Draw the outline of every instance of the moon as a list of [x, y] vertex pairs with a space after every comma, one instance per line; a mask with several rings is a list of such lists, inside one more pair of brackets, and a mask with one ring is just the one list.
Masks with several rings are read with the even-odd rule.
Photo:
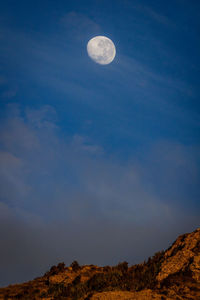
[[87, 45], [87, 52], [90, 58], [95, 62], [102, 65], [106, 65], [111, 63], [114, 59], [116, 54], [116, 49], [114, 44], [111, 39], [108, 38], [104, 36], [95, 36], [94, 38], [90, 39]]

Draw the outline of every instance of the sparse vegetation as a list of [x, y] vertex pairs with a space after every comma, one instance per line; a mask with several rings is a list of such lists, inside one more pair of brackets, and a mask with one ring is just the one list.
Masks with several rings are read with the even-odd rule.
[[81, 268], [78, 262], [77, 261], [73, 261], [71, 265], [69, 266], [73, 268], [71, 269], [75, 272], [76, 272]]
[[[35, 299], [80, 300], [90, 300], [95, 293], [108, 292], [114, 293], [118, 291], [129, 292], [142, 292], [147, 289], [156, 291], [160, 293], [161, 298], [166, 299], [170, 289], [176, 290], [181, 299], [189, 291], [195, 296], [190, 299], [197, 299], [196, 295], [200, 295], [199, 283], [193, 277], [193, 272], [189, 267], [199, 260], [194, 260], [195, 256], [199, 256], [200, 250], [200, 231], [198, 231], [194, 240], [194, 246], [192, 239], [188, 245], [193, 245], [190, 253], [187, 258], [187, 263], [176, 272], [170, 273], [161, 280], [158, 285], [157, 276], [162, 273], [162, 265], [164, 261], [166, 265], [166, 251], [158, 252], [143, 263], [128, 267], [128, 262], [122, 262], [115, 266], [98, 267], [93, 265], [85, 266], [80, 266], [77, 261], [73, 261], [70, 267], [66, 267], [64, 263], [60, 263], [56, 266], [52, 266], [48, 272], [42, 277], [36, 279], [30, 282], [5, 288], [0, 290], [0, 299], [18, 299], [31, 300]], [[172, 247], [168, 249], [170, 254], [167, 254], [174, 258], [177, 255], [176, 263], [179, 264], [180, 257], [179, 252], [184, 251], [184, 247], [187, 242], [187, 235], [182, 235], [173, 245], [173, 251], [170, 251]], [[174, 266], [170, 264], [169, 271]]]
[[[102, 272], [95, 273], [90, 279], [83, 283], [80, 275], [76, 276], [72, 283], [65, 287], [61, 284], [60, 285], [56, 284], [49, 287], [48, 293], [57, 296], [64, 296], [74, 300], [79, 299], [82, 297], [88, 298], [93, 292], [112, 291], [116, 290], [133, 291], [138, 291], [144, 288], [154, 288], [156, 275], [158, 274], [159, 270], [163, 257], [163, 252], [157, 252], [153, 257], [148, 259], [148, 261], [140, 265], [138, 265], [128, 268], [128, 262], [119, 263], [116, 267], [111, 267], [107, 266], [103, 268]], [[77, 272], [81, 268], [77, 262], [73, 262], [71, 265], [73, 271]]]

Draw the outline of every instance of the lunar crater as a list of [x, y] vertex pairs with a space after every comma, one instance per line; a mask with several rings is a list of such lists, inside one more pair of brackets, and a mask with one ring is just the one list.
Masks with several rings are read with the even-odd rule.
[[87, 45], [87, 51], [90, 58], [97, 63], [104, 65], [111, 63], [114, 59], [116, 54], [116, 49], [114, 43], [108, 38], [104, 36], [96, 36], [89, 41]]

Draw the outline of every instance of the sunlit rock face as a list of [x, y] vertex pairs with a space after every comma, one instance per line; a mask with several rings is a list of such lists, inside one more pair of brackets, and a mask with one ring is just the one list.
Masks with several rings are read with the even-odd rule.
[[183, 235], [178, 238], [175, 242], [165, 253], [164, 257], [164, 261], [162, 264], [161, 269], [157, 277], [157, 281], [161, 281], [168, 277], [178, 272], [182, 272], [187, 269], [189, 271], [190, 269], [193, 278], [194, 278], [200, 282], [200, 229], [198, 229], [192, 233]]
[[87, 265], [81, 266], [75, 261], [67, 268], [63, 262], [54, 266], [42, 276], [26, 283], [10, 286], [0, 289], [0, 299], [66, 299], [71, 300], [75, 299], [80, 300], [152, 300], [178, 300], [186, 299], [195, 300], [200, 299], [200, 228], [191, 233], [182, 235], [174, 242], [170, 248], [165, 251], [158, 252], [144, 263], [128, 267], [128, 263], [124, 262], [114, 266], [99, 267], [94, 265]]

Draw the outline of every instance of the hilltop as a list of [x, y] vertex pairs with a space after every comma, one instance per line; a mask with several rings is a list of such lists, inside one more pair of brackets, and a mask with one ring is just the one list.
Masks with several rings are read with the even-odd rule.
[[56, 266], [51, 267], [51, 269], [42, 276], [25, 283], [13, 285], [0, 289], [0, 299], [25, 299], [29, 300], [36, 299], [43, 299], [94, 300], [147, 300], [151, 299], [158, 300], [178, 300], [185, 299], [196, 300], [200, 299], [200, 228], [193, 232], [179, 236], [169, 249], [159, 252], [143, 263], [128, 267], [128, 262], [119, 263], [117, 266], [112, 267], [108, 266], [100, 267], [93, 265], [89, 265], [81, 266], [75, 261], [67, 268], [64, 263], [60, 263]]

